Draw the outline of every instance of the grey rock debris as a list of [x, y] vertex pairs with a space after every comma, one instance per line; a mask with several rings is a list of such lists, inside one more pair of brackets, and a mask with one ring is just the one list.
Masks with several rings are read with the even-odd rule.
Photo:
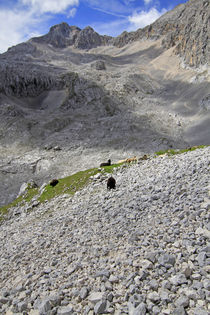
[[[118, 184], [116, 190], [106, 190], [106, 180], [109, 175], [92, 179], [88, 186], [73, 196], [62, 195], [42, 204], [38, 204], [32, 211], [27, 211], [28, 207], [23, 207], [18, 215], [10, 213], [10, 218], [1, 223], [0, 234], [1, 245], [0, 250], [0, 313], [4, 315], [20, 313], [25, 314], [108, 314], [209, 314], [209, 235], [200, 231], [209, 231], [209, 210], [207, 205], [210, 199], [209, 172], [210, 148], [206, 147], [174, 156], [163, 156], [148, 159], [132, 165], [115, 169], [114, 174]], [[161, 191], [158, 199], [149, 198]], [[130, 235], [135, 235], [130, 242]]]

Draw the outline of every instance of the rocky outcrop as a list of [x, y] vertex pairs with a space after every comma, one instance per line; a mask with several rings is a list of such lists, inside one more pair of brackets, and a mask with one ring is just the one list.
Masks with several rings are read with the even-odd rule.
[[49, 72], [49, 68], [45, 67], [39, 67], [38, 65], [18, 64], [0, 63], [0, 70], [1, 74], [0, 81], [0, 92], [6, 95], [14, 95], [19, 97], [34, 96], [38, 96], [41, 92], [55, 88], [58, 88], [62, 86], [61, 82], [56, 76]]
[[104, 61], [102, 60], [99, 60], [95, 61], [95, 62], [91, 64], [91, 67], [96, 69], [97, 70], [106, 70], [106, 66]]

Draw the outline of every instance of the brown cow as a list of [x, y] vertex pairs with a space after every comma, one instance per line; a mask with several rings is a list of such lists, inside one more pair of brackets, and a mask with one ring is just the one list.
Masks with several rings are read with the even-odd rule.
[[135, 162], [137, 161], [137, 157], [135, 155], [134, 157], [126, 159], [127, 164], [128, 163]]

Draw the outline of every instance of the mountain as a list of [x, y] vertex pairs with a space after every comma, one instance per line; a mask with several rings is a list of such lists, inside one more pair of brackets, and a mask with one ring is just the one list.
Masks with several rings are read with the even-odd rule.
[[208, 21], [209, 1], [191, 0], [164, 15], [151, 25], [132, 33], [124, 32], [116, 38], [100, 35], [90, 27], [83, 29], [63, 23], [51, 27], [49, 33], [12, 47], [5, 53], [0, 55], [0, 159], [1, 188], [0, 204], [4, 204], [12, 200], [17, 194], [22, 183], [34, 178], [39, 185], [53, 178], [65, 176], [81, 169], [99, 165], [101, 161], [110, 159], [114, 161], [127, 157], [169, 148], [178, 148], [201, 144], [209, 144], [210, 118], [209, 112], [210, 102], [209, 55], [209, 26]]
[[48, 34], [37, 38], [32, 39], [33, 42], [42, 43], [46, 43], [50, 44], [55, 47], [60, 48], [64, 48], [69, 46], [73, 46], [79, 49], [91, 49], [91, 48], [108, 44], [111, 37], [105, 36], [101, 36], [90, 27], [87, 27], [82, 30], [75, 26], [70, 26], [66, 23], [62, 23], [51, 27], [51, 28]]

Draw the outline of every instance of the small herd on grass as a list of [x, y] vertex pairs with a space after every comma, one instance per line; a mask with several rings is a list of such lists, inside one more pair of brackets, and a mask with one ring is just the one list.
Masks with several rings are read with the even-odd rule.
[[[116, 187], [116, 181], [112, 176], [108, 178], [107, 183], [107, 188], [108, 190], [115, 189]], [[136, 162], [138, 161], [136, 156], [122, 160], [120, 160], [116, 163], [118, 164], [127, 163], [131, 163]], [[49, 183], [51, 187], [54, 187], [59, 183], [58, 179], [52, 179]], [[111, 161], [110, 159], [106, 162], [104, 162], [100, 164], [100, 168], [102, 167], [111, 166]], [[145, 155], [138, 159], [141, 160], [145, 160], [149, 157], [146, 155]]]

